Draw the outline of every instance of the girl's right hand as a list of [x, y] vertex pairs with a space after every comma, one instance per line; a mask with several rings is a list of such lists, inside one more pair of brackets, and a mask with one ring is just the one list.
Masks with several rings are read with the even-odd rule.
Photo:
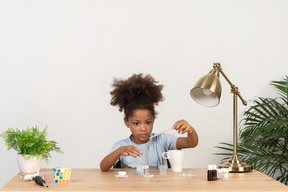
[[117, 149], [120, 151], [122, 157], [123, 156], [131, 156], [135, 158], [137, 158], [138, 155], [139, 157], [143, 155], [143, 153], [136, 147], [132, 145], [128, 145], [130, 146], [123, 146]]

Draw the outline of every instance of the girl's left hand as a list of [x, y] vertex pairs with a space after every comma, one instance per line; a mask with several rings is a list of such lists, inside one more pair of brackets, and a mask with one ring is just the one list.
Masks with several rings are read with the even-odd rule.
[[183, 120], [180, 120], [178, 121], [174, 124], [172, 128], [176, 130], [177, 132], [182, 134], [186, 133], [190, 133], [190, 134], [192, 133], [194, 129], [187, 121]]

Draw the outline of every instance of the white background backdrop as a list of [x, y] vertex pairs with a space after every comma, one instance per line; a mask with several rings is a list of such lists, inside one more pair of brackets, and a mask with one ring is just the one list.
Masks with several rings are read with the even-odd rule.
[[[49, 164], [42, 163], [42, 167], [65, 166], [75, 168], [99, 168], [99, 164], [103, 157], [108, 154], [114, 142], [130, 135], [130, 131], [123, 124], [123, 114], [109, 104], [112, 79], [115, 77], [126, 78], [135, 73], [148, 73], [165, 85], [163, 92], [165, 99], [156, 109], [159, 113], [154, 128], [155, 133], [168, 128], [179, 119], [186, 119], [199, 133], [199, 145], [194, 149], [188, 149], [184, 167], [206, 168], [208, 164], [219, 164], [221, 157], [212, 154], [220, 151], [214, 147], [221, 142], [232, 142], [232, 97], [228, 83], [221, 77], [223, 91], [220, 105], [214, 108], [206, 108], [199, 105], [190, 98], [189, 92], [197, 80], [211, 70], [214, 62], [220, 62], [224, 71], [233, 83], [238, 86], [242, 95], [250, 107], [255, 96], [274, 97], [278, 94], [269, 84], [271, 80], [281, 80], [287, 75], [288, 65], [288, 1], [284, 0], [145, 0], [25, 0], [0, 0], [0, 133], [10, 127], [22, 129], [36, 124], [43, 128], [48, 125], [49, 139], [57, 140], [65, 155], [53, 153]], [[7, 151], [4, 142], [0, 139], [0, 188], [18, 172], [15, 150]], [[239, 121], [246, 108], [238, 101]]]

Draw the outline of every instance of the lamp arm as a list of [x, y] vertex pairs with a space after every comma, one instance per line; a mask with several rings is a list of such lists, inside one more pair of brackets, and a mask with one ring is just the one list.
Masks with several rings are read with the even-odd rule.
[[223, 76], [230, 85], [231, 87], [231, 91], [232, 93], [237, 95], [241, 100], [243, 105], [246, 106], [247, 104], [247, 103], [243, 98], [240, 93], [238, 89], [238, 87], [237, 87], [233, 84], [232, 83], [223, 71], [221, 67], [220, 63], [214, 63], [214, 66], [213, 67], [217, 69]]

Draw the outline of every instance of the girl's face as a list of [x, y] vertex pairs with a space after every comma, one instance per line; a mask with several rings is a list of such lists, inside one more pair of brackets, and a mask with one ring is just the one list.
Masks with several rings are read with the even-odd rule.
[[151, 133], [153, 129], [154, 118], [150, 111], [146, 109], [137, 109], [139, 110], [134, 110], [132, 115], [128, 117], [128, 121], [127, 119], [124, 119], [126, 125], [131, 131], [133, 135], [131, 138], [132, 141], [137, 144], [143, 144], [150, 140], [149, 139]]

